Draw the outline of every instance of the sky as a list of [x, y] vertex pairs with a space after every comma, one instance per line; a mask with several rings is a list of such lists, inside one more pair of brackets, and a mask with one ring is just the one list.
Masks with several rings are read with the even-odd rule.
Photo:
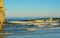
[[60, 17], [60, 0], [4, 0], [4, 3], [6, 11], [6, 17]]

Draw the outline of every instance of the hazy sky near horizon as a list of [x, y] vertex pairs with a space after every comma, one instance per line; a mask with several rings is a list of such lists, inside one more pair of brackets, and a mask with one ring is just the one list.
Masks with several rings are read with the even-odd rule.
[[5, 3], [6, 11], [6, 17], [60, 17], [60, 0], [5, 0], [4, 3]]

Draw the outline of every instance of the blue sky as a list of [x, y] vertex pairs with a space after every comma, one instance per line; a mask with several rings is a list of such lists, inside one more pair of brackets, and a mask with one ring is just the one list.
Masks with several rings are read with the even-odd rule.
[[5, 3], [6, 11], [6, 17], [60, 17], [60, 0], [5, 0], [4, 3]]

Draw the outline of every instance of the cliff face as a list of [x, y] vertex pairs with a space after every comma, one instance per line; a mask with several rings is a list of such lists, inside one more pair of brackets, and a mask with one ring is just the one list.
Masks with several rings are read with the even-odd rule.
[[2, 26], [5, 19], [5, 15], [4, 4], [4, 0], [0, 0], [0, 30]]

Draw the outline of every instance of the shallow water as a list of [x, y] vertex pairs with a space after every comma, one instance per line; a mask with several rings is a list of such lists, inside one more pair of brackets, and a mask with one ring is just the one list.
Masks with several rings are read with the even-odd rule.
[[[5, 37], [3, 38], [60, 38], [60, 27], [47, 27], [49, 28], [45, 27], [41, 27], [33, 26], [24, 25], [14, 24], [13, 26], [9, 26], [9, 25], [4, 26], [5, 29], [4, 30], [1, 34], [0, 32], [0, 36], [1, 38]], [[35, 28], [40, 30], [28, 30], [24, 28]], [[50, 28], [54, 28], [55, 29], [50, 29]], [[45, 29], [40, 29], [43, 28]], [[47, 29], [46, 30], [46, 28], [47, 28]], [[1, 37], [1, 36], [2, 36], [3, 37]]]
[[60, 34], [45, 34], [41, 35], [21, 35], [23, 36], [19, 35], [13, 36], [15, 35], [9, 36], [4, 37], [7, 38], [60, 38]]

